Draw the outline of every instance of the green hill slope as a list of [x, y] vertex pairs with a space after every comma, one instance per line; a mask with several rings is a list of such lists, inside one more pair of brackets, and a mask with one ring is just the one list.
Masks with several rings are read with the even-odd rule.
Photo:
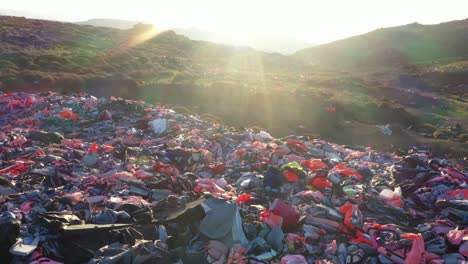
[[380, 29], [361, 35], [337, 41], [327, 44], [299, 51], [295, 55], [295, 57], [308, 63], [318, 65], [336, 68], [342, 68], [361, 67], [364, 69], [377, 66], [390, 66], [409, 65], [425, 63], [458, 57], [468, 57], [468, 46], [465, 44], [468, 39], [468, 19], [463, 20], [448, 22], [435, 25], [423, 25], [416, 23], [396, 27]]

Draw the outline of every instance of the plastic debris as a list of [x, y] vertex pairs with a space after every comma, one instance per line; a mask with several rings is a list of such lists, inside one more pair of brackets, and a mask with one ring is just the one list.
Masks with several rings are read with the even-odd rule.
[[[196, 116], [179, 114], [163, 106], [133, 100], [97, 98], [84, 94], [73, 95], [12, 93], [0, 95], [0, 258], [3, 263], [276, 263], [292, 264], [321, 263], [465, 263], [468, 256], [468, 170], [459, 164], [432, 156], [427, 149], [415, 149], [403, 156], [359, 147], [351, 148], [303, 136], [276, 138], [265, 131], [239, 130], [204, 120]], [[384, 125], [383, 134], [390, 133]]]
[[156, 119], [148, 123], [152, 128], [154, 133], [159, 134], [163, 133], [166, 131], [167, 127], [167, 120], [165, 119]]

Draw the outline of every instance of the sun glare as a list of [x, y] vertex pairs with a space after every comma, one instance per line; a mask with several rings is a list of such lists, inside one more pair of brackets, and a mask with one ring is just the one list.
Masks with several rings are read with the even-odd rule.
[[128, 45], [129, 47], [133, 47], [141, 44], [153, 38], [158, 35], [161, 31], [155, 27], [153, 26], [151, 26], [144, 30], [140, 33], [133, 37], [129, 40]]
[[245, 46], [251, 44], [251, 37], [248, 35], [244, 33], [238, 32], [232, 32], [230, 35], [232, 44], [238, 46]]

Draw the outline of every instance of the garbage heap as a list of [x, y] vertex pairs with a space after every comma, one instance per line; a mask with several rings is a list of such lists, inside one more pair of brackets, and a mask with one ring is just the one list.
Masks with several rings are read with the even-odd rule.
[[467, 169], [431, 156], [429, 152], [414, 149], [406, 156], [378, 152], [369, 148], [352, 148], [302, 136], [275, 138], [264, 131], [238, 130], [202, 120], [196, 116], [179, 114], [163, 106], [118, 98], [97, 98], [84, 94], [65, 96], [53, 93], [33, 94], [16, 93], [8, 94], [0, 93], [0, 258], [2, 263], [288, 263], [465, 263], [468, 255], [468, 208]]

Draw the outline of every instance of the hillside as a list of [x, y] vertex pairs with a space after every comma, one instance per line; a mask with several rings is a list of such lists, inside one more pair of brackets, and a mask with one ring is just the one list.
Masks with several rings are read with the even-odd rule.
[[[73, 90], [86, 89], [91, 90], [121, 87], [131, 89], [143, 85], [172, 82], [184, 83], [198, 76], [222, 72], [226, 74], [231, 71], [251, 72], [259, 61], [264, 61], [265, 69], [270, 72], [292, 70], [298, 67], [288, 63], [292, 59], [279, 55], [272, 55], [244, 48], [244, 49], [191, 40], [172, 31], [158, 32], [152, 26], [140, 24], [129, 30], [120, 30], [103, 27], [81, 26], [73, 24], [12, 17], [0, 17], [0, 38], [4, 40], [0, 45], [0, 67], [2, 71], [0, 81], [9, 88], [35, 89], [48, 88]], [[235, 63], [235, 68], [231, 67]]]
[[[422, 144], [432, 146], [436, 152], [451, 155], [465, 155], [467, 148], [468, 102], [464, 99], [463, 75], [456, 78], [450, 78], [466, 68], [461, 61], [442, 64], [414, 65], [390, 69], [383, 72], [374, 71], [364, 72], [335, 69], [321, 69], [295, 57], [200, 41], [195, 41], [171, 31], [159, 32], [150, 25], [139, 24], [127, 30], [13, 17], [0, 17], [0, 58], [0, 90], [29, 92], [54, 91], [69, 93], [84, 91], [98, 96], [119, 96], [169, 104], [181, 112], [202, 114], [206, 118], [222, 121], [227, 125], [239, 127], [254, 127], [271, 131], [274, 135], [283, 136], [290, 134], [320, 135], [324, 138], [345, 144], [356, 145], [370, 145], [380, 149], [393, 150]], [[392, 136], [385, 135], [377, 125], [391, 124]]]
[[365, 34], [302, 50], [296, 53], [295, 57], [310, 64], [319, 65], [323, 67], [338, 68], [352, 68], [360, 67], [364, 69], [377, 66], [394, 66], [420, 64], [460, 57], [464, 58], [468, 57], [468, 46], [465, 44], [468, 39], [468, 19], [448, 22], [435, 25], [423, 25], [416, 23], [396, 27], [379, 29]]

